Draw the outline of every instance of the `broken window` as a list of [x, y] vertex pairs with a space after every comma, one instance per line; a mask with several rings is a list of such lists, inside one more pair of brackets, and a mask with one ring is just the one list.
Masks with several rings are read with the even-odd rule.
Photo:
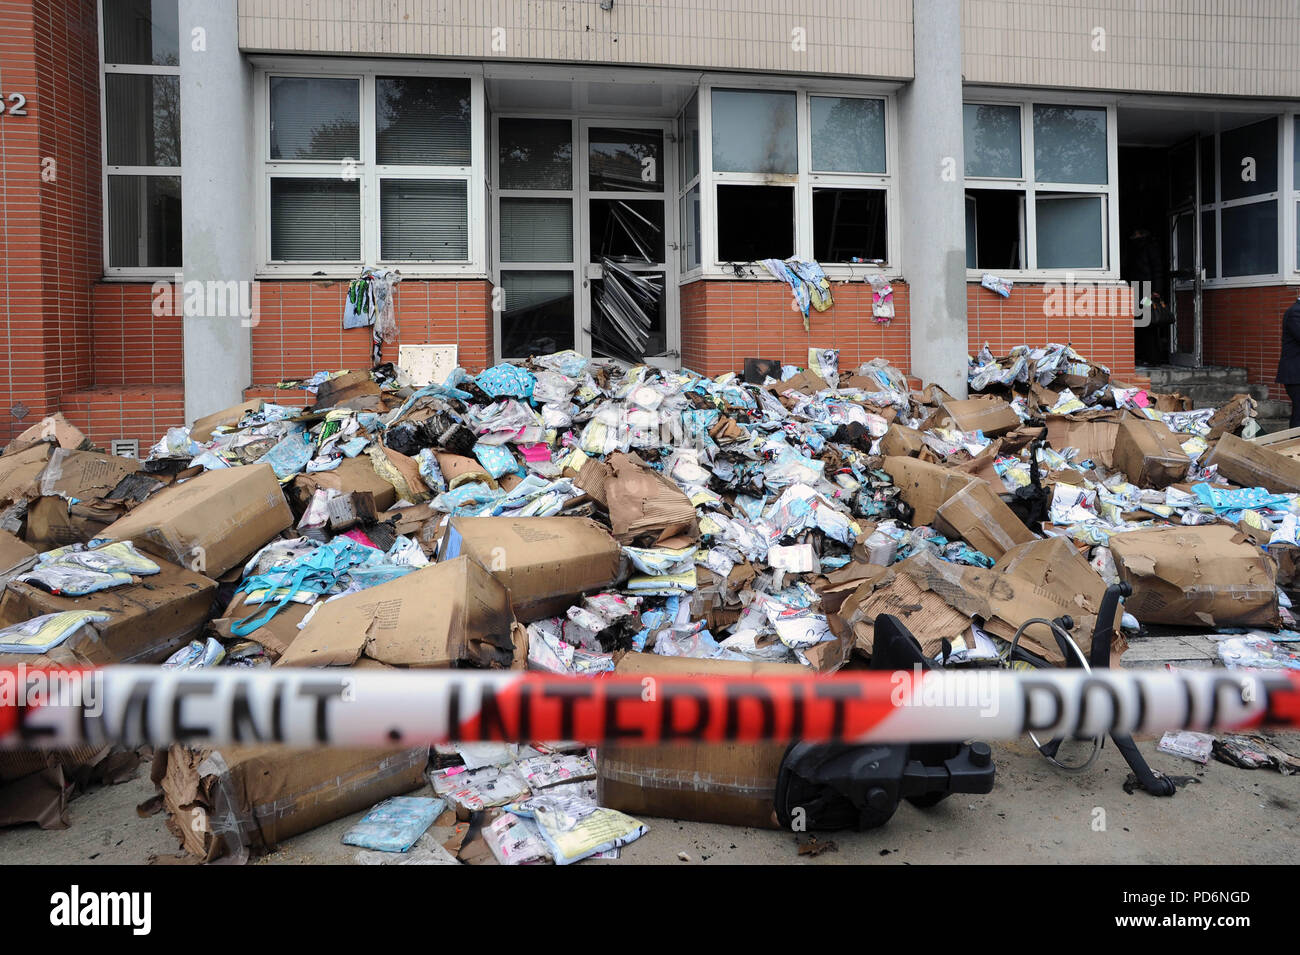
[[750, 262], [768, 258], [787, 259], [795, 253], [795, 189], [790, 186], [774, 186], [718, 184], [716, 194], [718, 260], [722, 262]]
[[623, 257], [648, 263], [665, 262], [664, 201], [655, 200], [593, 199], [590, 202], [590, 253], [593, 261], [606, 257]]
[[603, 277], [592, 281], [592, 347], [594, 353], [634, 363], [641, 363], [647, 355], [663, 354], [667, 347], [663, 273], [636, 271], [612, 259], [601, 259]]
[[963, 105], [964, 165], [966, 180], [966, 267], [973, 271], [1108, 269], [1113, 267], [1109, 221], [1115, 189], [1109, 169], [1116, 147], [1110, 132], [1110, 108], [1036, 103], [967, 103]]
[[[968, 189], [966, 193], [966, 232], [968, 239], [966, 254], [968, 268], [993, 271], [1025, 269], [1025, 235], [1024, 192], [999, 189]], [[976, 239], [973, 250], [970, 243], [971, 235]]]
[[880, 189], [813, 188], [813, 210], [814, 258], [820, 263], [882, 263], [887, 257], [886, 190]]

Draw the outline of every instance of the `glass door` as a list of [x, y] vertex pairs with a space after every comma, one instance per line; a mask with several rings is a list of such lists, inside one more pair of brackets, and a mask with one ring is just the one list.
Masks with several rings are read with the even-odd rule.
[[1170, 306], [1174, 316], [1174, 322], [1170, 345], [1171, 362], [1176, 365], [1199, 367], [1202, 361], [1202, 330], [1201, 321], [1203, 272], [1202, 265], [1203, 257], [1199, 210], [1200, 152], [1194, 139], [1171, 148], [1169, 155], [1170, 183], [1169, 208]]
[[519, 358], [572, 348], [590, 356], [676, 368], [680, 362], [677, 273], [672, 236], [676, 235], [673, 171], [667, 157], [671, 121], [615, 121], [532, 115], [496, 118], [496, 155], [494, 257], [498, 269], [497, 352], [503, 358]]
[[676, 203], [667, 199], [676, 194], [667, 152], [672, 124], [666, 121], [617, 123], [604, 120], [586, 120], [582, 125], [581, 204], [581, 334], [583, 351], [593, 356], [674, 368], [679, 366], [676, 250]]

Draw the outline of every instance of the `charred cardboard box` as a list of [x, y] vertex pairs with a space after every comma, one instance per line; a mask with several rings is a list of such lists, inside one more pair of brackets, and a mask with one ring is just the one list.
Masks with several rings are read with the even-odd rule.
[[651, 544], [662, 543], [675, 537], [697, 538], [700, 530], [694, 506], [674, 482], [648, 466], [638, 456], [614, 453], [608, 461], [612, 473], [604, 482], [604, 491], [614, 537], [621, 543], [630, 544], [646, 538]]
[[1265, 444], [1244, 440], [1232, 434], [1223, 434], [1205, 460], [1206, 466], [1217, 465], [1219, 474], [1244, 487], [1261, 486], [1274, 493], [1300, 492], [1300, 461], [1277, 452]]
[[23, 581], [9, 581], [0, 600], [0, 626], [9, 626], [43, 614], [71, 611], [88, 611], [108, 614], [110, 620], [82, 628], [44, 656], [13, 653], [0, 655], [0, 664], [94, 664], [159, 662], [200, 633], [208, 618], [218, 584], [202, 575], [156, 558], [160, 573], [140, 578], [137, 582], [78, 597], [55, 595]]
[[218, 578], [294, 523], [292, 515], [270, 464], [254, 464], [206, 472], [192, 479], [157, 492], [124, 517], [104, 529], [102, 536], [110, 540], [131, 540], [142, 550]]
[[940, 594], [925, 587], [900, 564], [897, 570], [887, 569], [886, 573], [867, 580], [842, 603], [837, 616], [852, 633], [856, 649], [870, 657], [873, 649], [875, 621], [883, 614], [891, 614], [899, 618], [920, 643], [924, 654], [932, 658], [940, 652], [945, 641], [954, 642], [968, 632], [971, 622], [970, 618], [950, 605]]
[[1178, 438], [1163, 422], [1131, 417], [1120, 421], [1112, 457], [1114, 467], [1125, 474], [1129, 482], [1139, 487], [1162, 489], [1185, 478], [1191, 463], [1190, 458], [1182, 449]]
[[[763, 743], [755, 744], [696, 744], [602, 748], [598, 755], [598, 804], [636, 816], [653, 816], [759, 828], [776, 828], [774, 801], [777, 776], [787, 743]], [[617, 663], [616, 675], [665, 678], [721, 675], [798, 676], [808, 672], [796, 664], [752, 663], [628, 653]]]
[[941, 408], [959, 430], [966, 432], [981, 431], [987, 437], [996, 437], [1021, 426], [1021, 420], [1011, 405], [999, 398], [988, 396], [982, 396], [961, 400], [943, 402]]
[[296, 513], [301, 514], [310, 503], [317, 490], [326, 489], [342, 492], [368, 492], [372, 494], [376, 510], [385, 510], [392, 507], [397, 499], [397, 492], [393, 485], [377, 473], [369, 456], [360, 456], [353, 458], [343, 458], [334, 470], [297, 474], [287, 487]]
[[71, 501], [62, 497], [39, 497], [28, 504], [26, 525], [23, 534], [25, 541], [43, 551], [75, 543], [86, 543], [102, 534], [103, 530], [125, 515], [128, 510], [124, 502], [101, 500], [81, 500]]
[[1172, 526], [1112, 535], [1109, 545], [1121, 579], [1132, 586], [1133, 594], [1125, 601], [1127, 610], [1143, 623], [1161, 623], [1208, 627], [1257, 626], [1276, 629], [1281, 624], [1276, 593], [1277, 565], [1271, 557], [1249, 541], [1237, 528], [1227, 525], [1206, 525], [1187, 527]]
[[443, 540], [441, 560], [467, 555], [485, 567], [508, 589], [516, 618], [525, 623], [551, 616], [562, 615], [580, 594], [604, 589], [621, 579], [622, 549], [605, 528], [591, 519], [572, 517], [518, 518], [504, 517], [454, 517]]
[[319, 607], [275, 666], [352, 666], [363, 656], [391, 666], [509, 668], [516, 660], [514, 641], [515, 624], [508, 590], [480, 564], [466, 556], [431, 565], [381, 585], [328, 602]]
[[168, 814], [167, 825], [185, 851], [204, 863], [225, 857], [239, 862], [271, 850], [288, 838], [370, 807], [381, 800], [422, 788], [428, 756], [428, 746], [396, 750], [328, 748], [297, 750], [271, 745], [195, 749], [174, 745], [155, 754], [151, 775], [162, 795], [162, 806]]

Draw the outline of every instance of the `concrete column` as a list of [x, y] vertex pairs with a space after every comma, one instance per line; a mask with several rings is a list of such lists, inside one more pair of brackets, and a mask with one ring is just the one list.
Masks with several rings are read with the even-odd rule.
[[256, 300], [251, 286], [255, 268], [255, 196], [252, 68], [238, 51], [237, 4], [206, 0], [179, 0], [183, 248], [184, 289], [176, 289], [180, 305], [184, 307], [183, 336], [186, 422], [242, 401], [242, 390], [251, 383], [251, 317], [239, 313]]
[[902, 269], [909, 288], [912, 374], [959, 396], [966, 396], [968, 347], [966, 310], [961, 31], [961, 0], [913, 0], [915, 78], [898, 95], [902, 255]]

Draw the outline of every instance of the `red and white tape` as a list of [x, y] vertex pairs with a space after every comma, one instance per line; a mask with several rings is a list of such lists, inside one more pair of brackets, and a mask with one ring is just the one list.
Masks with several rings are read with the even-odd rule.
[[110, 666], [79, 671], [20, 668], [0, 668], [0, 747], [55, 748], [87, 743], [222, 745], [271, 741], [299, 746], [386, 746], [465, 741], [576, 740], [589, 743], [650, 744], [693, 742], [822, 741], [926, 742], [973, 738], [1015, 739], [1032, 730], [1041, 737], [1089, 738], [1107, 733], [1138, 734], [1180, 729], [1234, 730], [1262, 725], [1300, 727], [1300, 673], [1209, 670], [1169, 671], [1006, 671], [852, 672], [823, 677], [637, 675], [579, 679], [513, 671], [220, 668], [180, 672], [147, 666]]

